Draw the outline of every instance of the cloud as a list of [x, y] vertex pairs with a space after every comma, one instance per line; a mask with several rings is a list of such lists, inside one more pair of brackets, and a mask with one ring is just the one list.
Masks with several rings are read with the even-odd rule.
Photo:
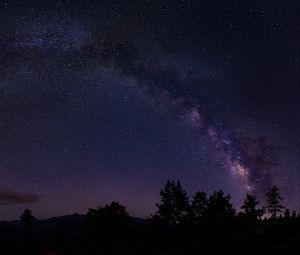
[[36, 194], [20, 193], [22, 192], [13, 191], [9, 189], [1, 187], [0, 188], [0, 205], [6, 205], [21, 204], [36, 203], [40, 202], [40, 196]]

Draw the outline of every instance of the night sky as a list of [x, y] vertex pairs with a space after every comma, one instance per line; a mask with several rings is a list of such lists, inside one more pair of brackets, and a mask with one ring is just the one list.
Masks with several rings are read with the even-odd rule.
[[280, 187], [285, 205], [292, 209], [300, 210], [300, 43], [299, 23], [300, 4], [298, 0], [220, 1], [144, 1], [138, 0], [124, 1], [0, 1], [0, 220], [17, 219], [25, 208], [31, 208], [35, 217], [42, 218], [73, 213], [85, 213], [87, 209], [115, 200], [125, 205], [131, 215], [144, 217], [155, 211], [155, 202], [159, 202], [159, 191], [168, 179], [179, 180], [190, 195], [199, 190], [209, 193], [220, 188], [231, 195], [233, 204], [239, 208], [247, 192], [254, 194], [263, 202], [267, 187], [275, 184]]

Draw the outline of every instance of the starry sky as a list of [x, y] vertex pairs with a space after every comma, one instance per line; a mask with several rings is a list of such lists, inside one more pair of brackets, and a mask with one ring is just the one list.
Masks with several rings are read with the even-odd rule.
[[233, 204], [239, 208], [247, 192], [256, 195], [263, 203], [266, 189], [272, 185], [279, 185], [286, 204], [290, 209], [300, 210], [300, 65], [299, 0], [206, 1], [137, 1], [61, 1], [57, 0], [31, 1], [3, 1], [0, 7], [0, 220], [17, 219], [25, 208], [31, 208], [36, 217], [43, 218], [73, 213], [85, 213], [87, 209], [115, 200], [125, 205], [132, 215], [144, 217], [154, 212], [160, 191], [167, 179], [179, 180], [190, 195], [199, 190], [209, 193], [219, 189], [231, 194]]

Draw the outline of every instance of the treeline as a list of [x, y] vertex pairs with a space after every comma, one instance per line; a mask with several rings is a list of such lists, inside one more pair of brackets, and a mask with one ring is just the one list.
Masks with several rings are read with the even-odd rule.
[[284, 216], [286, 218], [297, 216], [295, 210], [291, 213], [289, 209], [284, 207], [281, 203], [282, 199], [279, 188], [276, 186], [270, 187], [266, 195], [267, 207], [259, 207], [260, 202], [259, 202], [256, 196], [247, 193], [240, 211], [238, 214], [230, 200], [230, 194], [225, 195], [222, 190], [216, 191], [212, 194], [208, 196], [205, 192], [201, 191], [196, 192], [190, 200], [186, 192], [182, 187], [179, 181], [176, 182], [168, 180], [164, 188], [160, 192], [161, 202], [155, 206], [157, 206], [157, 210], [155, 214], [151, 216], [151, 220], [158, 220], [170, 224], [180, 224], [190, 222], [197, 224], [205, 221], [217, 223], [218, 222], [227, 221], [237, 216], [243, 218], [250, 220], [261, 220], [263, 216], [267, 217], [268, 215], [273, 219]]
[[300, 215], [284, 207], [281, 203], [282, 199], [279, 188], [275, 186], [269, 188], [266, 194], [266, 206], [261, 206], [257, 198], [250, 194], [246, 194], [243, 204], [238, 212], [231, 203], [229, 194], [225, 194], [222, 190], [216, 191], [209, 195], [202, 191], [198, 191], [190, 198], [179, 182], [168, 180], [160, 193], [160, 201], [156, 205], [156, 212], [144, 220], [131, 217], [124, 206], [117, 202], [112, 202], [103, 206], [89, 209], [80, 224], [74, 222], [66, 226], [61, 223], [55, 225], [55, 230], [44, 231], [29, 209], [25, 210], [21, 217], [21, 221], [23, 225], [23, 236], [16, 247], [17, 252], [20, 246], [23, 252], [28, 250], [28, 254], [44, 254], [40, 251], [54, 252], [58, 254], [246, 254], [261, 253], [269, 254], [281, 251], [284, 254], [300, 254]]

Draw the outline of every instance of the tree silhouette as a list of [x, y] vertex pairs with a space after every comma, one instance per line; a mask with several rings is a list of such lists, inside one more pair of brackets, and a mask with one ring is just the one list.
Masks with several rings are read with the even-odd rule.
[[33, 226], [33, 224], [36, 219], [32, 214], [31, 210], [27, 209], [26, 208], [20, 218], [22, 222], [24, 225], [26, 231], [31, 231]]
[[24, 240], [23, 238], [24, 244], [24, 254], [36, 254], [36, 248], [37, 250], [36, 241], [37, 241], [35, 235], [34, 236], [33, 226], [36, 219], [33, 215], [30, 209], [25, 209], [23, 213], [20, 217], [22, 224], [23, 222], [24, 230]]
[[284, 214], [284, 218], [288, 219], [289, 218], [291, 217], [291, 214], [289, 209], [285, 209]]
[[99, 207], [95, 209], [89, 208], [86, 216], [88, 221], [96, 223], [101, 223], [112, 224], [120, 223], [125, 221], [128, 219], [129, 215], [126, 210], [126, 207], [122, 205], [117, 202], [111, 202], [111, 204], [107, 204], [103, 207], [99, 206]]
[[268, 208], [269, 213], [271, 213], [271, 217], [273, 218], [277, 218], [277, 213], [281, 213], [284, 208], [285, 207], [281, 205], [280, 202], [282, 199], [282, 197], [280, 195], [279, 188], [276, 186], [274, 186], [270, 188], [266, 195], [267, 196]]
[[180, 223], [184, 221], [188, 216], [190, 207], [189, 203], [189, 199], [185, 190], [181, 186], [179, 181], [176, 182], [168, 180], [163, 190], [160, 191], [161, 203], [156, 205], [158, 209], [155, 216], [166, 223]]
[[246, 194], [246, 197], [242, 206], [241, 207], [244, 211], [244, 215], [249, 219], [260, 219], [263, 215], [265, 211], [265, 209], [263, 208], [257, 208], [259, 202], [255, 196], [248, 194]]
[[207, 208], [207, 215], [209, 222], [215, 226], [220, 225], [218, 224], [226, 223], [233, 219], [233, 218], [235, 214], [235, 210], [230, 202], [230, 195], [225, 196], [223, 191], [221, 190], [219, 191], [215, 191], [209, 198]]
[[195, 222], [196, 223], [200, 223], [204, 218], [206, 216], [208, 203], [207, 195], [205, 192], [201, 191], [197, 192], [196, 192], [194, 196], [192, 198], [191, 207], [192, 217]]
[[174, 217], [173, 200], [172, 187], [174, 182], [170, 183], [172, 182], [169, 180], [167, 180], [167, 182], [164, 187], [160, 192], [161, 202], [160, 204], [155, 204], [158, 209], [156, 213], [156, 216], [164, 221], [168, 223], [174, 221]]
[[174, 209], [175, 222], [178, 223], [182, 222], [182, 221], [186, 220], [190, 210], [190, 206], [189, 199], [187, 193], [181, 186], [180, 182], [178, 180], [174, 186], [174, 183], [172, 188], [173, 192], [174, 206], [175, 211]]
[[95, 209], [88, 209], [86, 216], [86, 226], [88, 231], [86, 237], [89, 241], [95, 245], [99, 244], [99, 240], [101, 240], [102, 247], [104, 254], [108, 253], [107, 249], [114, 243], [126, 236], [125, 232], [127, 224], [129, 220], [129, 215], [126, 210], [126, 207], [122, 205], [117, 202], [111, 202], [110, 204], [106, 204]]

